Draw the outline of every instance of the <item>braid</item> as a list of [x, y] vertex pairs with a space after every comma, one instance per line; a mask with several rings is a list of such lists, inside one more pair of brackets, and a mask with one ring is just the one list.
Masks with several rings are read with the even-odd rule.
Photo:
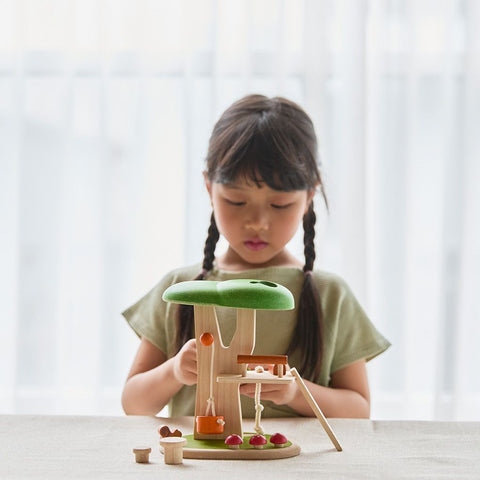
[[213, 262], [215, 258], [214, 254], [216, 245], [219, 239], [219, 232], [216, 225], [214, 215], [212, 212], [210, 223], [211, 221], [208, 231], [208, 235], [205, 244], [204, 253], [204, 257], [202, 265], [202, 273], [206, 273], [210, 271], [213, 267]]
[[296, 330], [287, 352], [290, 356], [295, 350], [300, 355], [300, 373], [307, 379], [314, 380], [319, 376], [321, 366], [323, 351], [323, 316], [318, 289], [317, 289], [312, 276], [313, 265], [315, 258], [315, 248], [314, 243], [316, 216], [314, 210], [312, 201], [308, 210], [303, 219], [304, 233], [304, 244], [305, 264], [303, 268], [304, 274], [304, 279], [298, 306], [298, 316]]
[[308, 209], [307, 213], [303, 216], [304, 239], [304, 246], [305, 264], [303, 270], [306, 274], [313, 270], [313, 266], [316, 256], [314, 243], [315, 231], [316, 215], [313, 208], [313, 202], [311, 202]]
[[[181, 305], [178, 305], [176, 336], [176, 347], [177, 353], [189, 339], [194, 337], [194, 308], [190, 305]], [[212, 213], [206, 241], [204, 249], [204, 256], [202, 264], [202, 271], [195, 278], [195, 280], [204, 280], [213, 266], [213, 262], [215, 258], [214, 254], [216, 245], [219, 239], [219, 232], [216, 225], [214, 214]]]

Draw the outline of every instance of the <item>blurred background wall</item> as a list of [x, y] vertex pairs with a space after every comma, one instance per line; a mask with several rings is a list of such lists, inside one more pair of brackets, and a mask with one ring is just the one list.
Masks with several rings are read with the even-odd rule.
[[[378, 328], [392, 341], [394, 347], [369, 365], [374, 418], [480, 419], [480, 299], [480, 141], [480, 2], [471, 0], [0, 0], [0, 413], [122, 414], [119, 394], [139, 341], [119, 313], [149, 290], [169, 269], [201, 260], [210, 209], [201, 174], [212, 124], [230, 103], [249, 92], [285, 96], [303, 105], [316, 124], [330, 213], [318, 198], [317, 266], [344, 276]], [[291, 249], [302, 256], [301, 235], [292, 240]]]

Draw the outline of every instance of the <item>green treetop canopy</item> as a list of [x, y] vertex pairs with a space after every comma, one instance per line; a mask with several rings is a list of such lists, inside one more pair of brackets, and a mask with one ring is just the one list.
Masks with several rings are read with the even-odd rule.
[[181, 282], [173, 285], [166, 289], [163, 295], [163, 301], [191, 305], [204, 305], [263, 310], [290, 310], [294, 308], [294, 298], [290, 291], [282, 285], [268, 281], [245, 279], [235, 279], [221, 282], [217, 281], [197, 280]]

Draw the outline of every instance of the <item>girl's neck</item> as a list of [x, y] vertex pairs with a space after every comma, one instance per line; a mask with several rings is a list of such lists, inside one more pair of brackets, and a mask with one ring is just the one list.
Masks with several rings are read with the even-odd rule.
[[301, 268], [303, 267], [302, 263], [285, 248], [278, 254], [267, 262], [259, 264], [247, 262], [230, 247], [228, 247], [227, 251], [222, 255], [216, 259], [216, 265], [218, 269], [225, 271], [235, 272], [276, 266], [277, 267], [290, 267]]

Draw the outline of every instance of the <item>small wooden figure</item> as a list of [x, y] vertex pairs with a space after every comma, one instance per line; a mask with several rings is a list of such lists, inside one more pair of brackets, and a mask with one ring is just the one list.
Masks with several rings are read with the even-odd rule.
[[158, 432], [162, 438], [165, 437], [182, 437], [182, 433], [181, 431], [177, 429], [172, 432], [171, 432], [169, 427], [167, 426], [161, 426], [158, 430]]
[[134, 449], [133, 447], [133, 452], [135, 455], [135, 459], [136, 463], [149, 463], [149, 455], [151, 452], [151, 448], [149, 447], [135, 447]]
[[160, 444], [163, 448], [164, 452], [164, 460], [165, 464], [174, 465], [183, 463], [183, 448], [186, 443], [186, 439], [179, 437], [165, 437], [160, 439]]

